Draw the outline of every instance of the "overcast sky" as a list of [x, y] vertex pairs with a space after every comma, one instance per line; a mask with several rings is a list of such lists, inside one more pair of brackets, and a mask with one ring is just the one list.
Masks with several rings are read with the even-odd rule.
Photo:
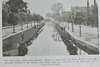
[[[31, 12], [36, 13], [42, 14], [43, 15], [51, 11], [51, 6], [54, 4], [59, 2], [63, 4], [64, 8], [66, 11], [70, 9], [71, 6], [86, 6], [87, 2], [87, 0], [23, 0], [28, 2], [28, 6], [31, 11]], [[93, 4], [93, 1], [95, 0], [90, 0], [90, 4]]]
[[[28, 6], [32, 13], [36, 13], [44, 15], [49, 12], [51, 12], [51, 6], [54, 4], [59, 2], [63, 4], [64, 8], [66, 11], [70, 9], [71, 6], [86, 6], [87, 2], [87, 0], [23, 0], [26, 1], [28, 4]], [[95, 0], [90, 0], [90, 4], [93, 4], [93, 1]]]

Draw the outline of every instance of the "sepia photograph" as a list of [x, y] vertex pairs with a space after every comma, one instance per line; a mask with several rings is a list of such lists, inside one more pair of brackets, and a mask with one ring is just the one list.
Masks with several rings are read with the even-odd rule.
[[99, 31], [98, 12], [98, 0], [2, 0], [2, 56], [61, 56], [80, 55], [99, 55]]

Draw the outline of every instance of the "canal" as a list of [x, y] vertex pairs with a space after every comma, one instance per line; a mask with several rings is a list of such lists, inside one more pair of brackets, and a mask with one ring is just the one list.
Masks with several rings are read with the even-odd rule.
[[[61, 55], [59, 56], [63, 55], [61, 56], [65, 55], [69, 55], [68, 51], [66, 50], [66, 46], [65, 45], [61, 40], [59, 41], [55, 40], [55, 36], [57, 32], [56, 31], [53, 23], [49, 22], [48, 23], [47, 22], [43, 28], [43, 30], [39, 35], [33, 42], [32, 40], [32, 44], [29, 46], [28, 47], [28, 54], [25, 56], [58, 56]], [[60, 38], [59, 34], [57, 37], [60, 39]]]

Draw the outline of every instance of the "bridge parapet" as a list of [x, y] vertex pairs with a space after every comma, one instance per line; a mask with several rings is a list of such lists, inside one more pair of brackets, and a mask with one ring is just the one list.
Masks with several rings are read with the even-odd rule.
[[99, 54], [99, 47], [86, 41], [80, 39], [80, 38], [73, 36], [73, 34], [67, 30], [66, 32], [60, 25], [56, 24], [55, 25], [57, 30], [61, 36], [62, 39], [67, 46], [71, 45], [72, 44], [68, 44], [68, 41], [74, 42], [72, 43], [76, 45], [75, 46], [84, 51], [90, 55], [91, 53], [91, 55], [98, 54]]
[[45, 24], [43, 23], [41, 24], [40, 24], [36, 26], [34, 26], [32, 27], [18, 32], [10, 35], [4, 38], [3, 39], [3, 55], [6, 56], [6, 55], [17, 56], [18, 54], [18, 48], [22, 43], [27, 44], [29, 43], [27, 42], [29, 42], [38, 36], [39, 33], [41, 32], [42, 28]]

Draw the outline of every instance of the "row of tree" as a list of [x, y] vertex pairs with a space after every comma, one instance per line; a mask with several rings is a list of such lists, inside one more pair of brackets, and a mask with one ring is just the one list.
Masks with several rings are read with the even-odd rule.
[[9, 26], [13, 25], [14, 26], [18, 24], [26, 24], [27, 22], [27, 24], [32, 21], [37, 22], [39, 22], [44, 19], [43, 16], [42, 16], [38, 14], [31, 14], [30, 11], [27, 6], [27, 3], [22, 0], [10, 0], [6, 1], [5, 3], [5, 0], [2, 4], [2, 26], [4, 27], [5, 26]]
[[[93, 26], [98, 27], [98, 18], [97, 20], [98, 16], [97, 17], [98, 13], [98, 8], [96, 7], [97, 8], [92, 7], [92, 10], [91, 7], [89, 8], [88, 9], [91, 11], [87, 12], [87, 8], [86, 7], [79, 7], [80, 10], [77, 11], [77, 8], [75, 11], [74, 9], [69, 11], [65, 11], [63, 7], [63, 4], [61, 3], [57, 3], [55, 4], [51, 7], [51, 9], [53, 13], [50, 14], [49, 12], [47, 15], [47, 17], [50, 17], [57, 21], [61, 22], [65, 22], [68, 23], [68, 30], [69, 28], [69, 23], [71, 23], [72, 28], [72, 32], [74, 32], [74, 27], [75, 29], [74, 24], [77, 25], [79, 25], [79, 34], [81, 37], [82, 33], [81, 35], [82, 31], [82, 25]], [[84, 10], [86, 11], [81, 11], [82, 8], [86, 8]], [[92, 14], [87, 14], [90, 13]]]
[[[70, 23], [74, 22], [74, 24], [80, 24], [78, 25], [82, 24], [92, 26], [98, 27], [98, 21], [97, 23], [98, 18], [97, 20], [98, 17], [94, 15], [97, 15], [98, 11], [97, 13], [98, 9], [99, 8], [94, 8], [93, 6], [91, 11], [91, 7], [89, 8], [90, 12], [88, 12], [93, 14], [87, 15], [87, 11], [86, 13], [83, 11], [82, 13], [81, 9], [82, 7], [80, 7], [80, 11], [78, 12], [74, 12], [71, 10], [72, 11], [66, 11], [64, 10], [63, 5], [62, 3], [57, 3], [55, 4], [51, 7], [52, 13], [53, 11], [52, 15], [49, 14], [46, 15], [48, 16], [49, 15], [49, 17], [53, 17], [54, 19], [58, 21], [62, 21]], [[84, 9], [86, 11], [88, 10], [86, 9], [88, 8]], [[68, 14], [67, 12], [68, 12], [70, 13]], [[94, 4], [94, 6], [95, 6], [95, 5]], [[84, 8], [85, 7], [83, 7], [83, 8]], [[64, 13], [65, 12], [65, 15]], [[67, 16], [66, 14], [67, 13]]]

